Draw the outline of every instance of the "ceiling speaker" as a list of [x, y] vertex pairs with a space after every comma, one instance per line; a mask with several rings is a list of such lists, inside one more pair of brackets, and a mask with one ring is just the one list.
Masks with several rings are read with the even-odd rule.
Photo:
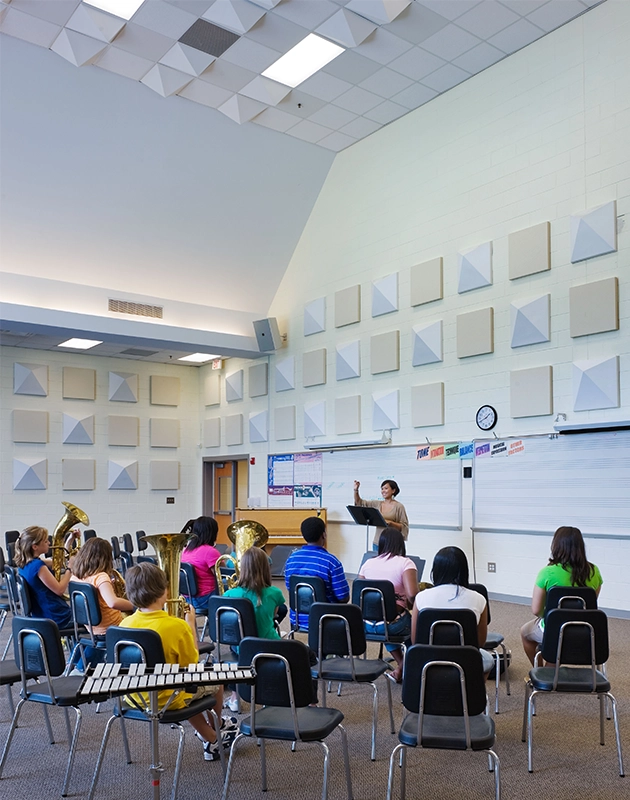
[[280, 349], [282, 345], [282, 341], [276, 317], [255, 321], [254, 320], [253, 324], [260, 352], [268, 352]]

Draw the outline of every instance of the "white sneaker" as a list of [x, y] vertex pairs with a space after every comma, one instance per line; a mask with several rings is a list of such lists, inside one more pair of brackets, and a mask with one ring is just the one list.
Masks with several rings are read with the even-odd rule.
[[230, 697], [223, 702], [223, 707], [228, 709], [234, 713], [239, 713], [239, 702], [237, 698]]

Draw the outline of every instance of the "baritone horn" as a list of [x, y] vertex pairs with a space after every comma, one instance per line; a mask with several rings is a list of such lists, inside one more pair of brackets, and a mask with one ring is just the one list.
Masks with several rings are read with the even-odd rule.
[[189, 537], [184, 533], [156, 533], [146, 535], [140, 538], [153, 546], [158, 562], [159, 567], [166, 573], [168, 580], [168, 585], [166, 605], [168, 615], [184, 619], [189, 609], [189, 605], [179, 593], [181, 555]]
[[66, 511], [56, 525], [52, 534], [52, 568], [55, 578], [59, 581], [62, 571], [67, 565], [68, 559], [77, 552], [80, 546], [80, 542], [73, 544], [75, 538], [74, 534], [67, 536], [68, 532], [77, 524], [89, 525], [89, 516], [79, 508], [71, 503], [62, 500], [62, 504], [66, 507]]
[[244, 552], [251, 547], [264, 547], [268, 539], [268, 531], [261, 523], [251, 520], [241, 520], [228, 525], [227, 534], [234, 547], [235, 555], [223, 554], [217, 561], [214, 566], [218, 592], [222, 595], [226, 589], [221, 572], [222, 568], [229, 567], [234, 569], [234, 574], [226, 577], [227, 589], [235, 588], [239, 580], [241, 560]]

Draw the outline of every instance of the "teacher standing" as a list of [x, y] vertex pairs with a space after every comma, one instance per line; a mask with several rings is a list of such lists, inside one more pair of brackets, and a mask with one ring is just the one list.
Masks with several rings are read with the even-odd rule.
[[[382, 501], [365, 501], [359, 496], [360, 481], [354, 481], [354, 505], [375, 508], [379, 510], [387, 525], [400, 531], [405, 541], [408, 537], [409, 525], [407, 514], [404, 505], [395, 499], [401, 490], [395, 480], [387, 479], [381, 483]], [[377, 528], [373, 542], [373, 550], [378, 550], [378, 541], [383, 528]]]

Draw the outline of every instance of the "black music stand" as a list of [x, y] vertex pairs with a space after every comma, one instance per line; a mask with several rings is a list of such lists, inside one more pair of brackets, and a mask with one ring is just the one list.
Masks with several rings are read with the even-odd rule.
[[387, 523], [378, 509], [373, 507], [348, 505], [347, 508], [356, 524], [366, 527], [366, 552], [371, 549], [369, 539], [369, 526], [380, 528], [387, 527]]

